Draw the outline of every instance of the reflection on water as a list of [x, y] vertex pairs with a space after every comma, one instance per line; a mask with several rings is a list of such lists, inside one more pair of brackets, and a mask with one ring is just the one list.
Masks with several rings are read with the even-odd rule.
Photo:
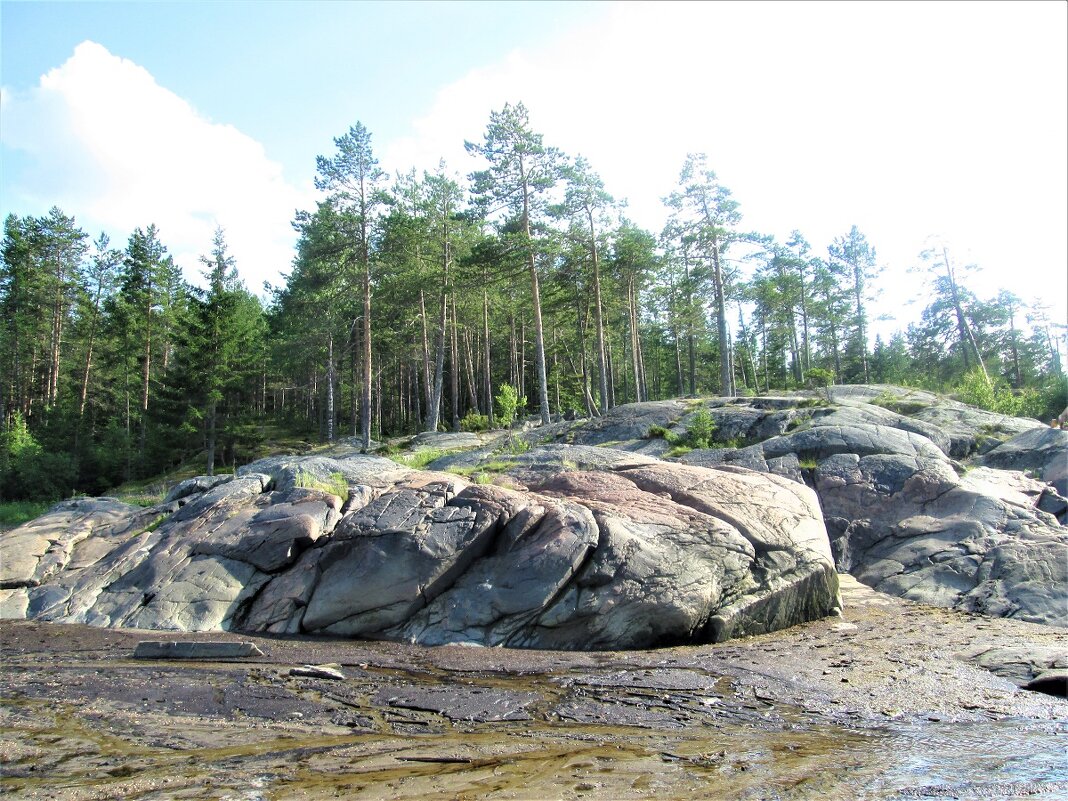
[[1007, 721], [985, 723], [937, 723], [901, 727], [887, 733], [885, 771], [867, 787], [877, 797], [921, 797], [926, 799], [1021, 798], [1051, 798], [1068, 799], [1068, 724], [1038, 724], [1033, 721]]

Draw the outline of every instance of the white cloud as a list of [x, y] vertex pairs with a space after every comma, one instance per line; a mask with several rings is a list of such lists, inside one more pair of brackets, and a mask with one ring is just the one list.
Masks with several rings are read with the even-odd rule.
[[249, 289], [259, 292], [265, 279], [277, 284], [279, 273], [289, 269], [295, 238], [290, 224], [295, 208], [310, 206], [311, 188], [295, 188], [283, 179], [281, 166], [268, 158], [261, 144], [232, 127], [205, 119], [188, 102], [158, 84], [147, 70], [88, 40], [78, 45], [68, 62], [42, 76], [38, 86], [23, 93], [3, 92], [3, 144], [21, 153], [24, 166], [20, 179], [5, 180], [6, 205], [25, 204], [35, 213], [57, 204], [93, 236], [101, 229], [111, 234], [113, 245], [122, 246], [133, 228], [157, 224], [163, 241], [190, 281], [200, 281], [199, 255], [209, 254], [215, 225], [224, 226], [230, 250]]
[[[657, 232], [664, 219], [661, 197], [673, 189], [686, 152], [702, 151], [741, 204], [745, 226], [785, 237], [796, 227], [820, 250], [856, 223], [897, 275], [915, 263], [929, 233], [942, 232], [963, 260], [976, 261], [986, 269], [980, 295], [1005, 285], [1026, 298], [1042, 292], [1064, 317], [1068, 280], [1064, 219], [1068, 218], [1068, 99], [1063, 3], [655, 3], [607, 5], [603, 19], [537, 49], [516, 50], [500, 64], [484, 66], [440, 90], [429, 112], [414, 122], [412, 136], [387, 145], [382, 161], [388, 168], [432, 167], [442, 155], [461, 174], [476, 166], [462, 151], [462, 139], [480, 139], [491, 111], [521, 99], [547, 143], [587, 157], [615, 195], [629, 199], [629, 216]], [[899, 311], [917, 284], [900, 278], [883, 289], [892, 311]]]

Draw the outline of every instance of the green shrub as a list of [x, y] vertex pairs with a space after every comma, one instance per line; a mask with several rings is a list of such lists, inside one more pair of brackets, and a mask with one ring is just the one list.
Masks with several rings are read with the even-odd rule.
[[692, 448], [709, 448], [716, 429], [715, 422], [708, 409], [702, 407], [693, 413], [687, 424], [687, 444]]
[[77, 466], [72, 454], [47, 451], [37, 442], [20, 413], [16, 412], [7, 428], [0, 433], [0, 496], [18, 500], [51, 501], [70, 496], [77, 482]]
[[670, 430], [660, 425], [652, 425], [646, 435], [647, 439], [663, 438], [669, 444], [677, 444], [679, 440], [679, 436]]
[[957, 386], [954, 393], [962, 402], [989, 411], [1012, 416], [1032, 417], [1036, 419], [1044, 419], [1049, 413], [1049, 398], [1045, 393], [1033, 388], [1027, 388], [1014, 392], [1003, 379], [988, 379], [977, 367], [967, 374]]
[[497, 448], [495, 452], [505, 454], [517, 455], [528, 452], [531, 447], [530, 443], [521, 437], [517, 436], [510, 436], [501, 446]]
[[505, 427], [510, 427], [514, 421], [518, 410], [526, 405], [526, 396], [520, 397], [517, 390], [509, 384], [501, 384], [498, 393], [494, 398], [500, 422]]
[[824, 388], [833, 385], [834, 381], [834, 374], [831, 370], [823, 368], [815, 367], [804, 372], [805, 386], [811, 389]]
[[11, 496], [34, 500], [54, 500], [72, 495], [77, 482], [77, 469], [72, 454], [54, 452], [41, 452], [32, 454], [26, 453], [13, 461], [14, 477]]
[[475, 433], [489, 430], [489, 419], [487, 415], [478, 414], [474, 410], [470, 410], [461, 421], [461, 430], [465, 432], [471, 432]]
[[445, 455], [447, 451], [440, 449], [428, 448], [405, 454], [393, 454], [388, 457], [399, 464], [416, 469], [423, 469], [430, 463]]

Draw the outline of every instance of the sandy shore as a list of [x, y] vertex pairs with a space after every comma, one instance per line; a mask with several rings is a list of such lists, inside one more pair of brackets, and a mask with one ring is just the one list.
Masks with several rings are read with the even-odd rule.
[[[1068, 701], [1019, 689], [1018, 682], [976, 666], [981, 655], [1068, 653], [1068, 632], [1043, 626], [964, 615], [883, 596], [844, 577], [845, 615], [727, 644], [635, 652], [569, 653], [454, 647], [431, 649], [393, 643], [259, 638], [228, 634], [172, 634], [7, 621], [0, 623], [0, 793], [17, 798], [94, 799], [479, 798], [708, 798], [727, 799], [1068, 798]], [[265, 655], [228, 661], [133, 660], [133, 649], [140, 640], [254, 641]], [[292, 667], [332, 664], [345, 675], [341, 680], [291, 675]]]

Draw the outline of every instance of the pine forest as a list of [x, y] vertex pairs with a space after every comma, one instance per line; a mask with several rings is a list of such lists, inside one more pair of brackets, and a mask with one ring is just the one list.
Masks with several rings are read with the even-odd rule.
[[[267, 443], [296, 438], [313, 444], [349, 438], [367, 451], [419, 431], [500, 429], [522, 418], [594, 417], [619, 404], [694, 395], [754, 395], [845, 383], [890, 383], [949, 392], [980, 407], [1048, 421], [1065, 407], [1066, 383], [1060, 358], [1067, 327], [1041, 306], [1007, 291], [982, 299], [968, 289], [972, 269], [943, 246], [916, 255], [914, 279], [923, 308], [921, 320], [886, 340], [870, 336], [881, 284], [907, 278], [882, 272], [873, 242], [847, 220], [831, 243], [812, 244], [797, 230], [784, 242], [747, 228], [743, 209], [700, 153], [686, 157], [676, 186], [663, 187], [668, 222], [660, 232], [635, 226], [588, 160], [553, 149], [532, 127], [522, 103], [492, 113], [481, 140], [466, 143], [470, 163], [388, 177], [378, 165], [369, 131], [358, 122], [315, 161], [318, 207], [295, 213], [298, 246], [285, 283], [254, 290], [242, 284], [222, 227], [198, 266], [175, 264], [162, 231], [145, 219], [120, 243], [83, 231], [69, 209], [5, 219], [0, 270], [0, 500], [53, 500], [77, 494], [105, 495], [116, 486], [190, 465], [207, 474], [229, 471], [260, 454]], [[198, 267], [203, 279], [196, 287], [182, 278]]]

